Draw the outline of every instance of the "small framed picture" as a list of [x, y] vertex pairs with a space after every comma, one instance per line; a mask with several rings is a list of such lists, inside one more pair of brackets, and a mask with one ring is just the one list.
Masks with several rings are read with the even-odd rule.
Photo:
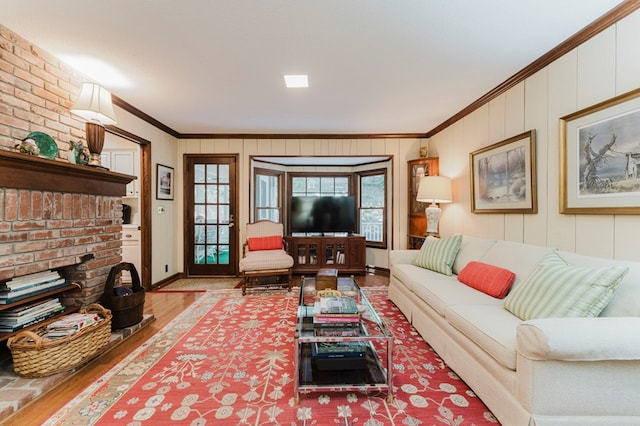
[[156, 199], [163, 200], [173, 200], [174, 196], [174, 168], [160, 164], [157, 164], [157, 178], [156, 185], [157, 183]]
[[537, 213], [536, 166], [535, 130], [531, 130], [476, 151], [470, 153], [471, 184], [471, 204], [473, 213]]

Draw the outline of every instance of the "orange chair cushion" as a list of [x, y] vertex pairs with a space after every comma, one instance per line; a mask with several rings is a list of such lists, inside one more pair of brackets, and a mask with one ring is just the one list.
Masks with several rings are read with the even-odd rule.
[[282, 236], [267, 236], [265, 237], [258, 237], [248, 238], [248, 247], [250, 251], [270, 250], [281, 249], [282, 247]]
[[495, 266], [475, 261], [470, 261], [460, 272], [457, 277], [459, 281], [475, 289], [483, 292], [493, 297], [501, 299], [505, 297], [509, 290], [515, 278], [515, 274], [508, 270]]

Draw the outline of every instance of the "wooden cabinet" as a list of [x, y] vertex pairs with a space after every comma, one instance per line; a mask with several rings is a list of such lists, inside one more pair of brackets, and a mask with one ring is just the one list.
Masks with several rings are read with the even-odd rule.
[[425, 211], [427, 204], [416, 200], [420, 179], [424, 176], [434, 176], [439, 174], [439, 161], [438, 157], [429, 157], [408, 161], [408, 223], [407, 232], [409, 240], [409, 248], [415, 248], [415, 237], [424, 237], [427, 226]]
[[[140, 248], [141, 231], [139, 225], [123, 225], [122, 234], [122, 261], [125, 262], [132, 263], [135, 267], [139, 275], [141, 275], [141, 246]], [[121, 278], [123, 283], [131, 283], [132, 281], [131, 275], [129, 271], [123, 270], [121, 273]]]
[[315, 273], [322, 268], [332, 268], [337, 269], [339, 273], [360, 274], [365, 274], [366, 243], [364, 236], [353, 235], [341, 237], [335, 236], [294, 236], [286, 237], [289, 253], [294, 259], [293, 274]]
[[[101, 155], [101, 161], [103, 166], [115, 172], [135, 176], [139, 176], [139, 152], [132, 150], [104, 150]], [[127, 184], [126, 197], [137, 197], [139, 194], [139, 179], [136, 179]]]

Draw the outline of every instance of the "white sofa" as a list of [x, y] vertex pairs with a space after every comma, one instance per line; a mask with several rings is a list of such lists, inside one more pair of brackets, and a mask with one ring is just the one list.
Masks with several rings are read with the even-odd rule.
[[553, 318], [521, 320], [504, 308], [504, 300], [491, 297], [458, 281], [456, 276], [468, 262], [473, 260], [511, 270], [516, 276], [511, 291], [523, 282], [540, 259], [553, 249], [528, 244], [464, 236], [453, 267], [453, 275], [449, 276], [413, 265], [419, 250], [391, 250], [390, 255], [390, 273], [389, 296], [423, 337], [439, 355], [473, 390], [503, 425], [640, 425], [640, 262], [622, 262], [557, 251], [569, 264], [593, 267], [620, 264], [628, 266], [629, 270], [620, 283], [613, 298], [599, 316], [594, 318]]

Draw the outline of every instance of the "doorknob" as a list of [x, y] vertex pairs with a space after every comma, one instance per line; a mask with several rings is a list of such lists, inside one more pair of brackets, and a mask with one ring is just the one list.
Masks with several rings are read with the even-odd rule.
[[229, 216], [229, 228], [230, 228], [234, 227], [235, 223], [234, 225], [234, 216], [235, 215], [231, 214]]

